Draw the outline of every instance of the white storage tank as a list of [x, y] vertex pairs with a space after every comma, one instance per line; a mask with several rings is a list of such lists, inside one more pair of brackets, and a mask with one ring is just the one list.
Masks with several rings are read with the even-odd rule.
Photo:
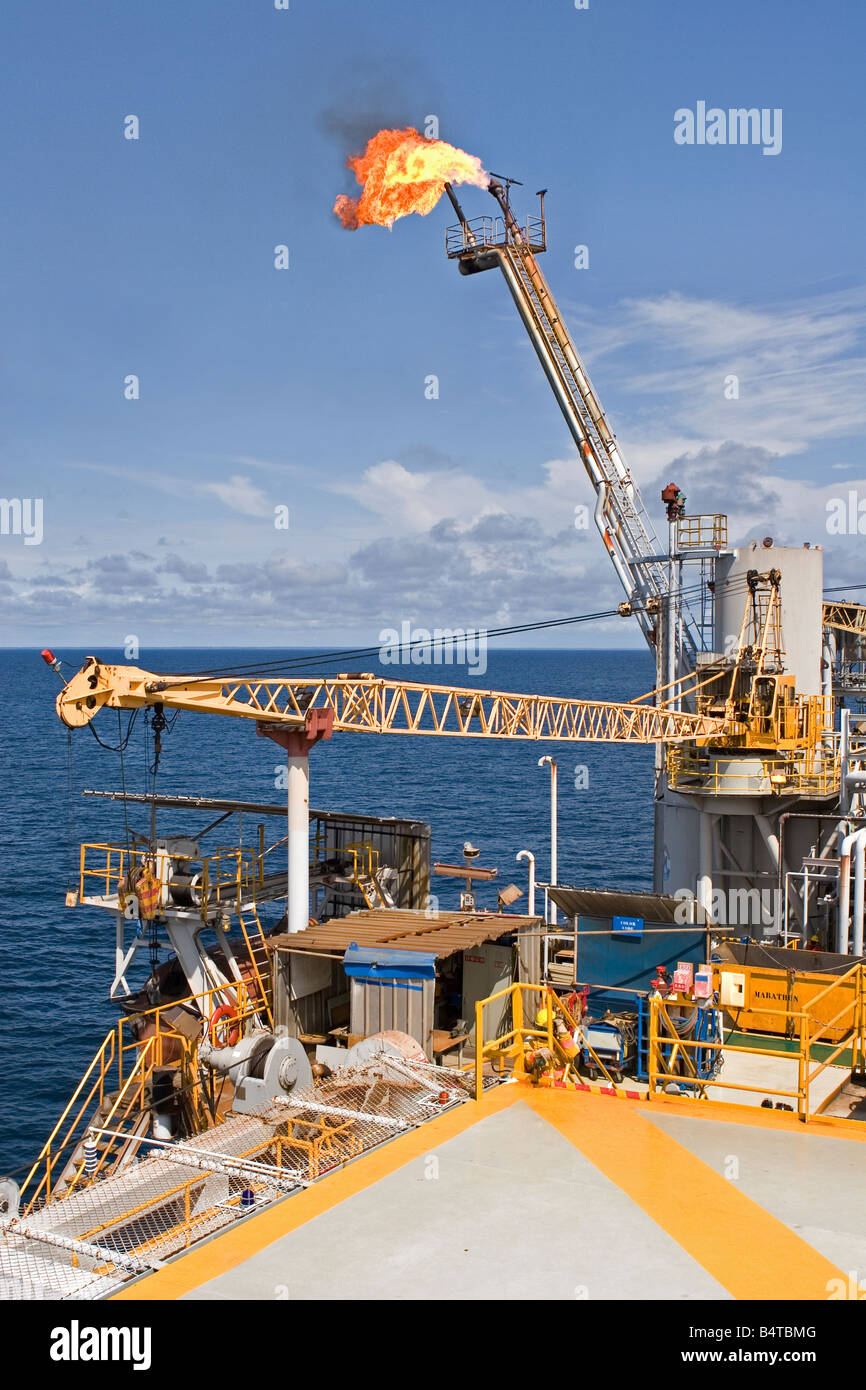
[[734, 653], [747, 597], [746, 574], [750, 569], [763, 573], [776, 568], [781, 574], [782, 638], [785, 656], [785, 671], [794, 674], [797, 693], [803, 695], [821, 695], [823, 554], [819, 546], [783, 547], [752, 540], [748, 544], [720, 557], [716, 570], [715, 647], [719, 653]]

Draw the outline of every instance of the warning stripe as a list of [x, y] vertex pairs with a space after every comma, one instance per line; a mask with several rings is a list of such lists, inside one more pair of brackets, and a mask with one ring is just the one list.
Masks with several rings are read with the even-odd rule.
[[535, 1084], [542, 1087], [561, 1089], [569, 1089], [597, 1095], [609, 1096], [641, 1101], [649, 1100], [648, 1092], [632, 1090], [620, 1087], [577, 1082], [551, 1076], [541, 1076]]

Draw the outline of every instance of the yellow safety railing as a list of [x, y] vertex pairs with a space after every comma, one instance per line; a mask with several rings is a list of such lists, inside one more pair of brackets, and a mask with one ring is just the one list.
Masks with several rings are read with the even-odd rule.
[[[64, 1177], [63, 1194], [68, 1195], [86, 1181], [90, 1181], [119, 1161], [135, 1136], [135, 1127], [147, 1111], [146, 1089], [152, 1075], [156, 1039], [151, 1037], [144, 1045], [104, 1117], [100, 1115], [100, 1126], [118, 1130], [97, 1147], [95, 1166], [88, 1171], [84, 1154]], [[121, 1138], [123, 1124], [130, 1124], [131, 1128], [126, 1138]]]
[[95, 1107], [100, 1108], [104, 1102], [107, 1082], [116, 1059], [116, 1032], [112, 1030], [100, 1046], [28, 1174], [21, 1185], [21, 1198], [27, 1197], [25, 1215], [41, 1200], [47, 1200], [52, 1194], [54, 1172], [60, 1162], [68, 1163], [70, 1148], [80, 1142], [82, 1125]]
[[[824, 796], [838, 791], [840, 774], [838, 760], [829, 755], [822, 758], [795, 754], [790, 757], [760, 758], [760, 768], [753, 771], [741, 761], [739, 766], [732, 767], [716, 758], [706, 757], [692, 747], [671, 744], [666, 751], [667, 780], [672, 789], [714, 794], [810, 794]], [[744, 749], [732, 751], [726, 756], [758, 761], [758, 756], [751, 750]]]
[[[484, 1062], [492, 1062], [502, 1074], [510, 1058], [515, 1074], [524, 1075], [526, 1042], [539, 1039], [547, 1048], [552, 1066], [557, 1063], [565, 1073], [572, 1067], [576, 1059], [559, 1041], [555, 1024], [557, 1016], [562, 1020], [569, 1034], [573, 1034], [579, 1024], [560, 997], [547, 985], [516, 982], [485, 999], [475, 1002], [475, 1061], [469, 1065], [475, 1068], [475, 1097], [478, 1101], [483, 1094]], [[484, 1011], [486, 1006], [507, 998], [511, 1001], [511, 1027], [494, 1037], [484, 1040]], [[533, 1018], [543, 1008], [547, 1014], [544, 1027], [527, 1022], [524, 1005], [526, 995], [534, 995], [539, 1000]], [[616, 1085], [605, 1065], [585, 1039], [583, 1045], [589, 1053], [595, 1065], [610, 1086]]]
[[[79, 894], [81, 902], [98, 897], [108, 901], [101, 904], [114, 908], [124, 905], [120, 899], [133, 894], [120, 886], [133, 871], [148, 868], [160, 879], [159, 910], [172, 903], [171, 888], [183, 890], [189, 897], [189, 906], [196, 907], [204, 921], [217, 910], [237, 907], [255, 901], [257, 888], [263, 883], [265, 850], [260, 836], [259, 851], [247, 848], [218, 847], [206, 857], [173, 853], [164, 855], [149, 848], [107, 843], [83, 843], [80, 847], [79, 876]], [[176, 867], [169, 870], [168, 860]]]
[[677, 522], [677, 549], [698, 548], [707, 548], [724, 549], [727, 545], [727, 516], [723, 514], [700, 514], [680, 517]]
[[313, 846], [313, 867], [329, 857], [350, 856], [353, 863], [348, 877], [370, 907], [375, 905], [369, 901], [367, 884], [371, 883], [379, 905], [385, 906], [385, 900], [378, 877], [380, 869], [380, 851], [371, 841], [355, 841], [336, 846], [325, 845], [317, 836]]
[[[770, 1034], [756, 1034], [762, 1041], [750, 1044], [682, 1038], [677, 1032], [668, 1010], [677, 1000], [650, 998], [648, 1051], [649, 1097], [657, 1094], [659, 1086], [673, 1080], [690, 1084], [699, 1098], [712, 1101], [707, 1089], [739, 1091], [794, 1100], [798, 1117], [805, 1124], [813, 1115], [811, 1088], [819, 1076], [845, 1053], [850, 1052], [851, 1070], [861, 1069], [866, 1061], [866, 972], [859, 961], [842, 976], [835, 977], [801, 1009], [791, 1009], [776, 1000], [763, 1011], [774, 1020], [784, 1019], [785, 1036], [796, 1039], [796, 1051], [762, 1045]], [[743, 1081], [722, 1081], [718, 1077], [704, 1078], [697, 1075], [693, 1054], [700, 1050], [727, 1054], [738, 1053], [798, 1063], [796, 1089], [766, 1083], [758, 1087]], [[816, 1005], [835, 996], [843, 998], [842, 1006], [828, 1019], [815, 1018]], [[827, 1056], [810, 1071], [816, 1045], [828, 1046], [827, 1033], [844, 1029]], [[750, 1014], [763, 1012], [753, 1003]]]
[[[200, 1035], [191, 1039], [176, 1028], [168, 1015], [180, 1008], [195, 1008], [204, 1023], [210, 1020], [219, 1004], [234, 1010], [228, 1024], [243, 1034], [250, 1023], [264, 1012], [265, 1005], [244, 981], [232, 981], [226, 985], [168, 1002], [143, 1013], [122, 1016], [101, 1044], [21, 1186], [21, 1210], [26, 1215], [51, 1197], [75, 1190], [116, 1164], [123, 1157], [125, 1125], [130, 1141], [135, 1135], [135, 1125], [147, 1110], [147, 1095], [155, 1067], [177, 1065], [180, 1075], [182, 1095], [188, 1098], [186, 1113], [197, 1131], [219, 1122], [218, 1114], [211, 1112], [199, 1073], [197, 1053]], [[90, 1128], [118, 1130], [111, 1142], [100, 1147], [95, 1171], [85, 1173], [83, 1154], [78, 1154]]]

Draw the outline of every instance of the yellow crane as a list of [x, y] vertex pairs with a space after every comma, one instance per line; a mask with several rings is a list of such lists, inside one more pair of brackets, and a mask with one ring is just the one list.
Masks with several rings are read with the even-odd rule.
[[343, 674], [335, 676], [270, 678], [229, 676], [221, 678], [155, 674], [133, 666], [104, 664], [91, 656], [57, 696], [57, 713], [70, 729], [87, 725], [101, 708], [133, 709], [159, 705], [175, 710], [201, 711], [256, 720], [267, 733], [312, 731], [314, 725], [334, 731], [533, 740], [650, 743], [731, 737], [742, 731], [742, 726], [727, 716], [691, 713], [637, 702], [611, 702], [481, 690], [383, 678], [370, 674]]
[[846, 601], [837, 602], [831, 601], [823, 601], [823, 623], [825, 627], [833, 628], [862, 637], [866, 635], [866, 606], [857, 603]]
[[[89, 656], [79, 672], [66, 683], [57, 698], [57, 711], [62, 722], [72, 729], [86, 726], [103, 707], [134, 710], [143, 707], [207, 712], [255, 720], [257, 733], [272, 738], [285, 749], [287, 758], [288, 868], [287, 923], [290, 932], [305, 929], [309, 907], [309, 750], [316, 742], [340, 731], [513, 740], [588, 741], [644, 744], [720, 740], [741, 735], [744, 729], [729, 713], [692, 713], [639, 702], [618, 703], [444, 686], [382, 678], [369, 674], [279, 678], [160, 675], [133, 666], [105, 664]], [[48, 650], [42, 656], [59, 673], [59, 664]]]

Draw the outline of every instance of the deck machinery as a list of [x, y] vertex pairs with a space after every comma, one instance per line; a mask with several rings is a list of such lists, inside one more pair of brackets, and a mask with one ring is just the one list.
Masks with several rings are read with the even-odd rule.
[[655, 703], [667, 708], [731, 714], [735, 705], [748, 730], [741, 739], [656, 747], [654, 882], [656, 891], [696, 897], [703, 919], [743, 930], [743, 935], [809, 938], [815, 933], [830, 948], [863, 952], [864, 822], [862, 794], [866, 778], [866, 728], [851, 716], [866, 694], [866, 609], [854, 603], [823, 603], [821, 546], [777, 547], [770, 536], [730, 549], [724, 515], [687, 515], [682, 490], [672, 482], [663, 491], [668, 543], [662, 548], [637, 487], [536, 258], [547, 247], [543, 189], [538, 214], [521, 225], [511, 208], [512, 180], [492, 177], [488, 190], [498, 206], [497, 214], [468, 219], [449, 184], [445, 187], [459, 220], [446, 230], [446, 252], [466, 277], [499, 267], [556, 398], [595, 493], [594, 520], [625, 594], [619, 612], [636, 619], [656, 661]]

